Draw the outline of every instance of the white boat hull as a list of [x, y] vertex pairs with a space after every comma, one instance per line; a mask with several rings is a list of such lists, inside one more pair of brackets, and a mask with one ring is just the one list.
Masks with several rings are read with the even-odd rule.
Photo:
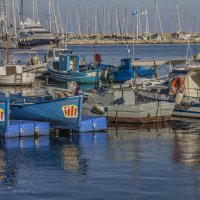
[[184, 117], [191, 118], [199, 118], [200, 120], [200, 103], [193, 103], [195, 104], [188, 106], [190, 105], [186, 106], [176, 106], [172, 114], [173, 117], [182, 117], [186, 118]]
[[[168, 121], [171, 117], [174, 107], [175, 103], [165, 102], [161, 102], [154, 102], [136, 105], [127, 105], [129, 106], [122, 105], [124, 106], [118, 105], [112, 105], [108, 106], [108, 111], [104, 113], [103, 113], [99, 115], [106, 116], [108, 121], [111, 122], [115, 122], [136, 123], [148, 123], [164, 121]], [[98, 114], [92, 112], [92, 107], [93, 109], [94, 104], [85, 103], [84, 105], [83, 103], [83, 115], [86, 116], [97, 116]]]
[[16, 75], [0, 75], [0, 85], [32, 85], [34, 83], [35, 79], [35, 75], [36, 74], [32, 73], [23, 72], [22, 75], [22, 77], [20, 81], [16, 81]]

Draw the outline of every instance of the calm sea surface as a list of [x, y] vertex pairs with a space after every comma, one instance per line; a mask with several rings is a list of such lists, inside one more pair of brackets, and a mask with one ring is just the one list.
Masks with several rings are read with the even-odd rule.
[[[41, 137], [37, 139], [32, 138], [1, 140], [0, 153], [0, 199], [36, 199], [47, 200], [51, 199], [104, 200], [111, 199], [118, 200], [184, 200], [196, 200], [200, 199], [200, 128], [199, 121], [179, 121], [176, 119], [169, 123], [154, 125], [134, 125], [125, 127], [125, 125], [111, 126], [107, 132], [95, 133], [86, 133], [72, 136], [62, 133], [62, 137]], [[135, 56], [139, 58], [165, 58], [182, 58], [186, 56], [187, 50], [187, 45], [137, 45], [135, 48]], [[119, 64], [119, 59], [127, 57], [127, 47], [119, 45], [117, 46], [96, 46], [95, 51], [101, 54], [104, 62], [112, 64]], [[94, 46], [68, 46], [73, 49], [75, 54], [84, 56], [92, 61], [94, 50]], [[191, 49], [192, 55], [200, 49], [199, 45], [191, 45]], [[40, 51], [40, 56], [44, 53]]]

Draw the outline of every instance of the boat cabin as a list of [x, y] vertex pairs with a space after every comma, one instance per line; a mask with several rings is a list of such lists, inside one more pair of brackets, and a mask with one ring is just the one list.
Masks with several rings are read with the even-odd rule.
[[79, 70], [79, 56], [64, 54], [60, 54], [59, 57], [59, 62], [58, 71], [74, 72], [78, 72]]
[[48, 53], [47, 62], [50, 62], [59, 61], [59, 55], [62, 54], [67, 54], [71, 55], [72, 54], [72, 50], [68, 49], [62, 49], [59, 48], [55, 49], [50, 49]]
[[129, 80], [134, 77], [133, 69], [131, 64], [132, 60], [131, 58], [127, 58], [125, 59], [121, 59], [121, 64], [119, 68], [117, 69], [118, 70], [113, 72], [113, 76], [115, 81], [121, 82]]
[[179, 92], [181, 92], [185, 95], [184, 96], [190, 98], [188, 97], [196, 98], [200, 99], [200, 53], [196, 53], [198, 54], [194, 56], [194, 59], [189, 62], [185, 67], [174, 69], [170, 75], [169, 85], [171, 92], [175, 95]]
[[120, 68], [119, 66], [116, 72], [115, 70], [113, 74], [114, 78], [114, 81], [120, 82], [124, 82], [125, 81], [130, 80], [135, 77], [152, 78], [154, 75], [154, 69], [150, 68], [152, 67], [142, 66], [138, 66], [136, 67], [132, 65], [132, 58], [124, 58], [126, 59], [121, 59], [121, 63]]
[[127, 87], [123, 88], [123, 85], [119, 84], [115, 85], [113, 85], [113, 87], [108, 90], [106, 89], [98, 92], [98, 94], [90, 95], [89, 95], [87, 100], [85, 101], [88, 103], [94, 103], [94, 99], [95, 97], [95, 102], [98, 102], [99, 105], [107, 105], [105, 106], [112, 105], [127, 106], [136, 104], [136, 95], [135, 91], [130, 88]]

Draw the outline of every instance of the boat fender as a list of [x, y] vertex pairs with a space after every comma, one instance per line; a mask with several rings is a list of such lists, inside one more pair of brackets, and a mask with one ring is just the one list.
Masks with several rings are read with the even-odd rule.
[[190, 106], [193, 106], [194, 105], [194, 101], [191, 101], [190, 104]]
[[109, 108], [108, 110], [108, 107], [104, 107], [104, 112], [108, 112]]
[[23, 134], [23, 128], [20, 128], [19, 131], [19, 136], [22, 136]]
[[178, 94], [177, 92], [175, 99], [175, 103], [176, 105], [180, 105], [182, 101], [183, 97], [183, 93], [179, 92]]
[[95, 106], [91, 109], [91, 112], [95, 114], [102, 115], [109, 110], [107, 109], [109, 108], [102, 106], [97, 105]]

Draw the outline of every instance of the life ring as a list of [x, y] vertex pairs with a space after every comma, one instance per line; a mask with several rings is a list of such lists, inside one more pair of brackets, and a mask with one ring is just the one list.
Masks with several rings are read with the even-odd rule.
[[[184, 85], [184, 79], [180, 77], [177, 77], [173, 79], [171, 83], [171, 93], [176, 94], [179, 92], [182, 92], [183, 93], [185, 88]], [[178, 87], [176, 86], [179, 85]]]

